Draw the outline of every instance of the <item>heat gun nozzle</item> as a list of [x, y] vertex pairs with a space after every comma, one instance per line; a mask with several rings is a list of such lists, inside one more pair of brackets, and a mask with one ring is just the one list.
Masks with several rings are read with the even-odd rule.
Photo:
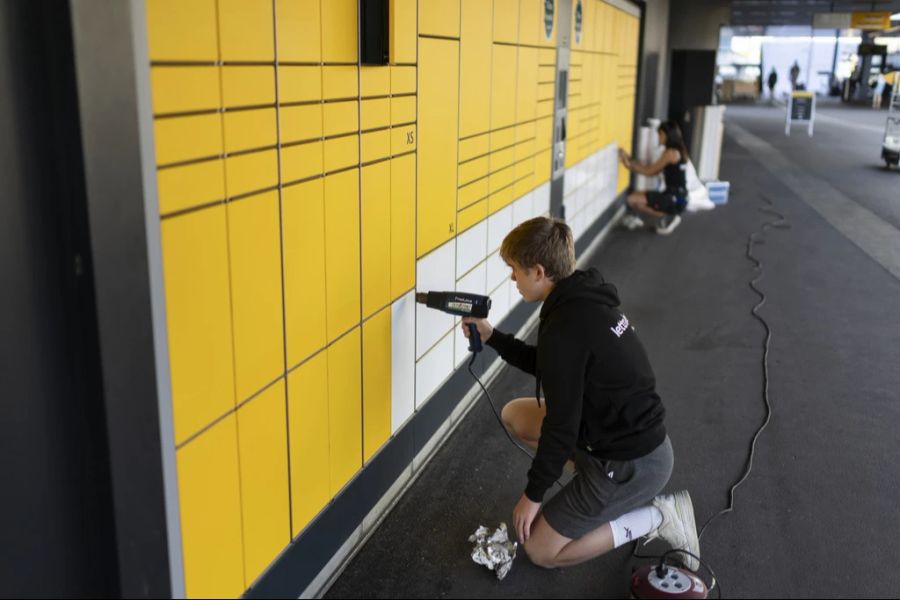
[[428, 297], [428, 293], [426, 292], [420, 292], [422, 293], [417, 293], [415, 294], [416, 302], [418, 303], [427, 304]]

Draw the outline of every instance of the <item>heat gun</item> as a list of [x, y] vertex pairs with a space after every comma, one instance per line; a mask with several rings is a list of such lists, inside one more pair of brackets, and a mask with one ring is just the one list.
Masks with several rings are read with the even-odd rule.
[[[491, 305], [491, 297], [461, 292], [422, 292], [416, 294], [416, 302], [452, 315], [464, 317], [487, 318]], [[482, 346], [480, 335], [474, 323], [468, 323], [469, 335], [469, 351], [474, 353], [481, 352]]]

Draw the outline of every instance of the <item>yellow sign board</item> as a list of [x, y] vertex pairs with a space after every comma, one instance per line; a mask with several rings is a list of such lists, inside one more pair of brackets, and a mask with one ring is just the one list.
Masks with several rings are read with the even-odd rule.
[[851, 28], [857, 29], [878, 30], [884, 30], [890, 28], [890, 19], [891, 13], [886, 11], [878, 12], [853, 12], [851, 20]]

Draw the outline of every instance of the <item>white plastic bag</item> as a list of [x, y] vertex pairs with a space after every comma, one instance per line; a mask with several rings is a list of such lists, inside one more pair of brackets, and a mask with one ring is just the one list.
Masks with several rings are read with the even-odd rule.
[[706, 187], [699, 179], [693, 164], [689, 159], [687, 169], [686, 180], [688, 192], [688, 199], [687, 210], [693, 212], [712, 209], [716, 206], [710, 199]]

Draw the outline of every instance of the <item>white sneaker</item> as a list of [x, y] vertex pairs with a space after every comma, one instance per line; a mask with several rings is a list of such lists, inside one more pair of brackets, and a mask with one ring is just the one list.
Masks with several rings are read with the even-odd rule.
[[681, 217], [677, 215], [667, 215], [661, 219], [656, 228], [657, 235], [668, 235], [681, 223]]
[[638, 216], [630, 214], [626, 214], [620, 221], [621, 226], [629, 231], [633, 231], [640, 228], [644, 227], [644, 223]]
[[[684, 550], [699, 558], [700, 554], [699, 541], [697, 534], [691, 498], [686, 489], [673, 494], [661, 495], [654, 498], [652, 504], [661, 512], [663, 520], [661, 525], [647, 536], [647, 541], [660, 537], [674, 549]], [[693, 557], [682, 553], [677, 553], [689, 570], [696, 571], [699, 567], [699, 561]]]

